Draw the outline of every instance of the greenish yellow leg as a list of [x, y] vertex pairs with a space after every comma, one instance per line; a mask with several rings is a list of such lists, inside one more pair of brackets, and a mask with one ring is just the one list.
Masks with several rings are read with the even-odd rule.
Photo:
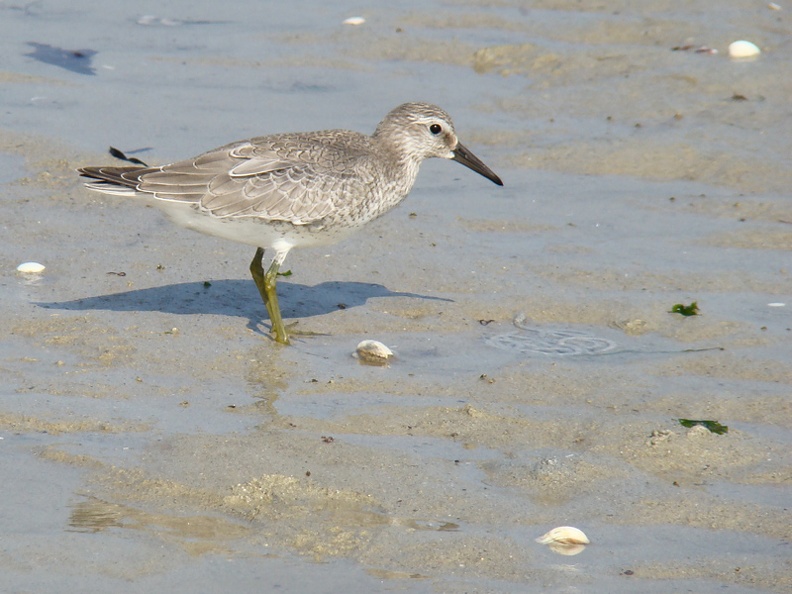
[[283, 322], [278, 302], [276, 287], [277, 275], [282, 259], [276, 256], [265, 275], [262, 264], [264, 252], [263, 248], [258, 248], [250, 266], [250, 272], [263, 300], [269, 314], [272, 330], [276, 342], [286, 345], [290, 344]]

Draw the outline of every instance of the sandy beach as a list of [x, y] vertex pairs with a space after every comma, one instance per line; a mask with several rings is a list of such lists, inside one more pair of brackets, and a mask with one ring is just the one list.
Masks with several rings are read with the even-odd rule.
[[[0, 2], [2, 116], [0, 122], [0, 451], [1, 591], [6, 592], [182, 592], [651, 593], [780, 593], [792, 590], [792, 167], [791, 69], [792, 5], [766, 3], [642, 2], [401, 2], [363, 7], [300, 2], [276, 9], [268, 3], [146, 2], [95, 9], [92, 2]], [[73, 171], [81, 165], [123, 164], [106, 153], [110, 145], [151, 164], [173, 162], [235, 140], [276, 132], [344, 128], [370, 133], [386, 112], [404, 101], [431, 101], [452, 114], [460, 140], [503, 178], [503, 189], [450, 161], [427, 160], [407, 201], [341, 244], [291, 252], [278, 286], [284, 318], [306, 333], [287, 348], [271, 340], [266, 312], [248, 271], [251, 248], [178, 228], [145, 202], [89, 193]], [[579, 527], [592, 542], [574, 555], [561, 555], [534, 539], [559, 525]], [[352, 353], [365, 338], [381, 341], [396, 353], [387, 366], [364, 365]], [[743, 38], [762, 49], [754, 60], [730, 59], [727, 46]], [[717, 422], [729, 430], [713, 433], [714, 424], [685, 427], [679, 419]], [[24, 261], [44, 264], [38, 275], [16, 271]], [[696, 302], [698, 316], [671, 312]]]

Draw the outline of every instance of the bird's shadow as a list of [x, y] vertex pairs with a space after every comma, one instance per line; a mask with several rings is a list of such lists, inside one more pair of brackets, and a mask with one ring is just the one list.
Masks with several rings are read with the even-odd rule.
[[[100, 310], [118, 311], [154, 311], [182, 315], [206, 314], [236, 316], [249, 319], [247, 326], [257, 332], [261, 332], [261, 321], [267, 318], [266, 310], [253, 282], [247, 279], [224, 279], [211, 281], [181, 283], [59, 302], [37, 302], [38, 307], [75, 311]], [[311, 286], [294, 283], [278, 282], [279, 300], [284, 318], [295, 317], [306, 318], [363, 305], [371, 297], [405, 297], [452, 302], [450, 299], [403, 292], [394, 292], [379, 284], [354, 282], [326, 282]]]

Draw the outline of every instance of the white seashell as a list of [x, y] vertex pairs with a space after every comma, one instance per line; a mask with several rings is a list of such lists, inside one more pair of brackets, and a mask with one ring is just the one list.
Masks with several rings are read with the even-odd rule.
[[178, 26], [184, 24], [184, 21], [168, 18], [158, 17], [154, 15], [144, 15], [137, 20], [137, 24], [147, 26]]
[[159, 20], [157, 16], [151, 15], [143, 15], [137, 20], [137, 24], [146, 25], [146, 26], [156, 24]]
[[739, 40], [729, 44], [729, 55], [733, 58], [752, 58], [758, 56], [761, 52], [760, 48], [750, 41], [743, 40]]
[[586, 545], [582, 544], [565, 544], [552, 542], [547, 545], [550, 550], [557, 554], [568, 556], [573, 556], [578, 554], [585, 550]]
[[543, 544], [550, 544], [552, 543], [566, 545], [585, 545], [590, 543], [588, 537], [580, 530], [576, 528], [568, 526], [554, 528], [542, 536], [536, 539], [536, 542]]
[[43, 264], [36, 262], [25, 262], [17, 265], [17, 271], [22, 273], [31, 274], [37, 274], [42, 272], [46, 268]]
[[354, 16], [356, 17], [350, 17], [344, 20], [342, 24], [348, 25], [357, 26], [361, 25], [365, 23], [365, 18], [358, 16]]
[[357, 345], [356, 352], [358, 358], [365, 363], [381, 365], [386, 363], [394, 354], [386, 345], [378, 341], [372, 340], [364, 340]]

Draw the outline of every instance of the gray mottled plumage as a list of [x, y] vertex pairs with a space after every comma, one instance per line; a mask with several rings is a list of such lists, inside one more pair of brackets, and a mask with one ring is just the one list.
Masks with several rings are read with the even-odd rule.
[[[458, 142], [451, 118], [439, 107], [425, 103], [406, 103], [391, 111], [381, 122], [372, 136], [346, 130], [277, 134], [230, 143], [191, 159], [157, 167], [85, 167], [78, 170], [81, 175], [91, 179], [85, 185], [90, 189], [109, 194], [148, 197], [177, 223], [192, 229], [256, 246], [258, 250], [251, 269], [270, 313], [277, 341], [287, 343], [288, 339], [281, 322], [274, 286], [274, 276], [291, 247], [332, 243], [394, 207], [408, 195], [415, 181], [420, 164], [425, 158], [438, 157], [457, 160], [501, 186], [501, 180], [490, 169]], [[259, 270], [264, 248], [274, 248], [275, 256], [266, 277], [270, 277], [272, 288], [266, 290], [253, 268], [257, 258]]]

